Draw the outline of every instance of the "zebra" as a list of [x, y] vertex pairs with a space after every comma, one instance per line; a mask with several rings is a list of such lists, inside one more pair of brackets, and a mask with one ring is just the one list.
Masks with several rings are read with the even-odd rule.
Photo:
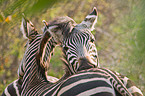
[[[65, 25], [64, 23], [62, 19], [63, 18], [58, 18], [57, 21], [54, 21], [49, 30], [53, 30], [51, 31], [49, 31], [56, 41], [62, 44], [64, 54], [66, 54], [65, 59], [66, 57], [66, 61], [64, 62], [71, 62], [69, 63], [65, 63], [68, 68], [70, 72], [70, 73], [74, 74], [78, 71], [87, 69], [90, 68], [100, 67], [98, 66], [91, 66], [93, 65], [92, 61], [99, 61], [94, 59], [99, 59], [98, 58], [98, 55], [94, 54], [95, 53], [97, 52], [95, 48], [96, 48], [93, 41], [94, 41], [94, 38], [90, 31], [92, 31], [96, 22], [97, 22], [97, 12], [95, 7], [94, 10], [91, 14], [87, 15], [87, 16], [84, 21], [83, 21], [79, 24], [74, 26], [68, 25], [70, 21], [65, 23], [67, 24]], [[143, 96], [142, 92], [138, 89], [132, 81], [126, 77], [121, 75], [116, 72], [112, 72], [116, 75], [115, 76], [119, 77], [119, 78], [125, 85], [128, 89], [130, 93], [135, 96]], [[92, 59], [90, 55], [91, 53], [92, 52], [92, 57], [97, 57]], [[90, 43], [87, 45], [83, 45], [87, 43], [85, 42]], [[63, 23], [61, 23], [60, 24], [60, 20], [62, 20]], [[87, 64], [86, 61], [87, 61], [91, 62]], [[57, 29], [57, 31], [52, 31], [55, 29]], [[87, 51], [89, 50], [92, 50], [93, 48], [93, 51]], [[70, 29], [69, 30], [65, 31], [66, 29]], [[79, 44], [82, 43], [82, 45]], [[106, 70], [105, 67], [104, 70]], [[70, 28], [67, 28], [68, 27]], [[74, 28], [71, 28], [72, 27]], [[89, 38], [91, 39], [88, 39]]]
[[[46, 44], [43, 44], [46, 42], [42, 42], [39, 50], [40, 50], [36, 56], [30, 57], [26, 54], [32, 52], [36, 50], [30, 50], [28, 49], [25, 55], [26, 61], [26, 70], [23, 77], [22, 91], [21, 95], [41, 95], [46, 96], [44, 95], [51, 96], [65, 96], [67, 95], [72, 96], [76, 95], [80, 96], [85, 94], [90, 95], [99, 95], [114, 96], [116, 95], [114, 87], [116, 84], [116, 81], [111, 81], [118, 77], [114, 77], [111, 75], [115, 75], [111, 72], [113, 71], [106, 72], [109, 70], [107, 69], [101, 70], [101, 68], [98, 68], [91, 70], [90, 69], [81, 71], [64, 79], [59, 80], [59, 81], [54, 84], [52, 84], [48, 81], [46, 79], [45, 70], [46, 72], [45, 63], [44, 65], [42, 61], [41, 63], [41, 59], [43, 56], [44, 51], [45, 53], [45, 48]], [[119, 83], [117, 87], [121, 93], [122, 90], [123, 92], [122, 93], [124, 96], [128, 95], [131, 96], [129, 92], [127, 92], [127, 90], [121, 83], [119, 86]], [[54, 26], [49, 26], [47, 31], [45, 33], [47, 40], [44, 39], [45, 41], [50, 40], [51, 36], [48, 31], [53, 31], [57, 30], [57, 28], [52, 30], [52, 27]], [[34, 46], [35, 43], [37, 43], [37, 40], [34, 40], [27, 45], [28, 46]], [[66, 26], [68, 25], [69, 27], [69, 23], [73, 25], [74, 22], [69, 17], [65, 17], [67, 18], [69, 22]], [[115, 82], [114, 86], [112, 83], [112, 82]], [[62, 26], [64, 25], [62, 24], [61, 24]], [[81, 87], [82, 89], [82, 90], [80, 89]], [[32, 62], [29, 61], [31, 60]], [[121, 87], [123, 86], [124, 88]]]
[[[72, 22], [74, 21], [72, 20], [68, 22], [65, 22], [66, 17], [62, 17], [58, 18], [52, 22], [51, 23], [49, 26], [50, 26], [48, 30], [53, 30], [51, 31], [53, 32], [49, 31], [50, 33], [54, 38], [56, 42], [61, 43], [62, 46], [64, 50], [70, 49], [68, 48], [69, 46], [71, 50], [68, 50], [66, 54], [68, 54], [67, 57], [68, 58], [71, 65], [67, 65], [69, 69], [70, 69], [72, 74], [73, 74], [82, 69], [79, 69], [81, 65], [80, 66], [78, 62], [79, 60], [77, 59], [84, 57], [88, 58], [90, 60], [90, 64], [92, 64], [88, 66], [87, 64], [86, 68], [92, 68], [99, 67], [99, 61], [96, 47], [94, 43], [95, 38], [94, 37], [92, 33], [89, 31], [94, 29], [94, 26], [97, 21], [97, 14], [96, 8], [92, 9], [94, 10], [93, 12], [86, 16], [85, 20], [81, 23], [79, 24], [71, 25], [71, 21]], [[82, 44], [73, 44], [73, 46], [71, 46], [72, 44], [70, 43], [77, 43], [79, 42], [75, 42], [77, 38], [80, 39], [79, 43], [84, 43]], [[81, 48], [85, 47], [83, 46], [86, 42], [87, 45], [88, 41], [89, 43], [86, 47], [85, 45], [86, 50]], [[87, 37], [90, 38], [90, 42], [87, 40], [83, 39], [83, 38]], [[77, 50], [72, 50], [75, 49], [75, 48], [72, 47], [76, 47], [76, 49]], [[87, 33], [83, 33], [81, 31], [83, 31]], [[68, 34], [72, 32], [74, 34]], [[85, 41], [81, 41], [82, 40], [81, 39], [86, 40]], [[54, 32], [54, 29], [57, 29], [57, 31], [55, 30]], [[78, 35], [81, 35], [82, 37], [80, 38], [80, 36]], [[78, 33], [80, 32], [80, 34], [76, 34]], [[83, 49], [81, 50], [80, 50], [78, 49]], [[75, 40], [72, 40], [73, 39]], [[83, 52], [84, 51], [86, 52]]]
[[[44, 70], [40, 71], [38, 70], [41, 70], [41, 67], [43, 67], [43, 65], [37, 66], [36, 62], [35, 57], [33, 58], [30, 57], [30, 56], [25, 55], [27, 59], [26, 62], [26, 70], [24, 74], [22, 87], [22, 91], [21, 95], [34, 96], [34, 95], [53, 96], [61, 96], [59, 95], [65, 96], [70, 95], [68, 96], [73, 96], [77, 94], [81, 96], [82, 92], [81, 90], [77, 91], [75, 90], [80, 86], [84, 87], [83, 86], [87, 88], [88, 85], [89, 84], [91, 84], [95, 82], [97, 84], [101, 84], [97, 86], [108, 86], [106, 92], [104, 93], [99, 93], [99, 95], [105, 95], [103, 94], [110, 96], [114, 96], [115, 94], [114, 89], [110, 83], [108, 79], [104, 78], [102, 79], [105, 79], [100, 81], [104, 75], [97, 73], [99, 74], [92, 72], [82, 72], [71, 76], [66, 79], [60, 81], [60, 80], [54, 84], [51, 84], [48, 80], [47, 82], [46, 78], [42, 78], [42, 76], [40, 72], [43, 72], [43, 76], [47, 76], [45, 74], [45, 67]], [[62, 91], [65, 89], [65, 90], [69, 90], [71, 88], [67, 88], [70, 86], [71, 87], [72, 85], [76, 85], [72, 87], [74, 88], [75, 86], [76, 88], [70, 91], [75, 91], [73, 92]], [[29, 46], [34, 46], [35, 43], [36, 45], [37, 40], [35, 40], [29, 43], [31, 45], [26, 45]], [[31, 64], [27, 64], [27, 60], [31, 58], [32, 59], [30, 60], [34, 60]], [[43, 52], [42, 52], [45, 48], [46, 47], [42, 48], [41, 54], [43, 55]], [[101, 78], [97, 79], [99, 78], [94, 78], [94, 75]], [[88, 90], [87, 93], [88, 95], [91, 94]], [[105, 87], [101, 87], [103, 91], [104, 88]], [[33, 53], [34, 50], [30, 50]], [[29, 52], [26, 52], [26, 54], [29, 53]], [[36, 57], [36, 59], [38, 59], [37, 56]], [[87, 76], [89, 73], [89, 77]], [[92, 88], [95, 86], [91, 86]], [[94, 94], [97, 94], [97, 90], [96, 93]], [[40, 67], [39, 68], [35, 68], [38, 67]], [[90, 88], [90, 87], [88, 88], [89, 90]], [[28, 51], [29, 51], [29, 49], [27, 50]], [[35, 39], [37, 39], [36, 37]], [[41, 55], [40, 57], [42, 57]], [[30, 67], [31, 65], [31, 69]], [[83, 83], [80, 83], [81, 82]]]
[[2, 96], [20, 96], [22, 90], [21, 89], [22, 82], [21, 79], [17, 79], [15, 80], [7, 86], [1, 95]]
[[[10, 84], [6, 87], [2, 94], [2, 96], [20, 96], [22, 90], [21, 89], [23, 78], [24, 73], [25, 69], [25, 58], [23, 58], [20, 65], [18, 69], [18, 79], [17, 79]], [[23, 38], [24, 37], [29, 40], [32, 40], [33, 37], [34, 39], [35, 35], [38, 35], [38, 33], [36, 29], [35, 29], [33, 24], [23, 16], [21, 26], [21, 30], [23, 34]], [[44, 56], [43, 61], [42, 59], [43, 63], [47, 63], [48, 58], [50, 61], [51, 55], [55, 46], [54, 43], [55, 45], [54, 39], [53, 41], [53, 37], [48, 43], [47, 41], [46, 50], [46, 54]], [[54, 83], [58, 81], [59, 80], [55, 77], [49, 76], [47, 76], [47, 80], [51, 82], [52, 83]], [[40, 41], [42, 36], [42, 35], [40, 35], [39, 38]], [[36, 52], [32, 54], [31, 55], [37, 54], [36, 53]]]
[[[37, 35], [41, 38], [39, 38], [40, 40], [43, 35], [45, 34], [38, 34], [38, 32], [30, 20], [26, 19], [27, 18], [23, 15], [21, 26], [21, 30], [23, 34], [23, 37], [26, 39], [28, 39], [27, 44], [24, 46], [27, 46], [29, 42], [31, 42], [36, 36]], [[50, 62], [51, 54], [52, 56], [55, 46], [57, 45], [53, 38], [52, 38], [47, 42], [46, 49], [46, 50], [42, 59], [43, 63], [45, 63], [46, 67], [48, 68], [49, 65], [46, 63]], [[26, 61], [25, 54], [18, 69], [18, 76], [21, 80], [22, 79], [24, 74], [25, 68], [25, 59]], [[52, 79], [52, 83], [53, 82], [55, 82], [55, 78], [52, 77], [51, 79], [51, 76], [48, 76], [49, 79], [47, 80]], [[36, 52], [33, 54], [29, 55], [29, 56], [37, 54], [36, 53]], [[29, 47], [28, 46], [25, 52], [26, 54], [26, 52]], [[45, 31], [45, 30], [46, 29], [42, 30]], [[56, 79], [57, 81], [57, 78]], [[54, 78], [54, 81], [53, 80]]]

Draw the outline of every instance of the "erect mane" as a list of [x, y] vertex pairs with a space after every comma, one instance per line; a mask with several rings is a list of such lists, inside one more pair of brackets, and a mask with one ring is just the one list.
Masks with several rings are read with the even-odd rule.
[[61, 59], [65, 66], [65, 71], [68, 77], [69, 76], [74, 74], [72, 70], [71, 71], [69, 64], [70, 66], [70, 63], [68, 59], [67, 58], [66, 54], [65, 54], [67, 50], [67, 47], [65, 48], [66, 47], [62, 48], [63, 55], [63, 59], [62, 57]]
[[46, 73], [47, 69], [48, 65], [47, 67], [46, 64], [45, 65], [43, 61], [42, 63], [42, 57], [43, 53], [45, 50], [45, 46], [47, 45], [47, 41], [50, 40], [51, 36], [49, 32], [47, 32], [43, 35], [46, 36], [41, 40], [42, 42], [41, 41], [40, 46], [37, 54], [36, 55], [36, 59], [38, 70], [40, 76], [46, 80], [47, 80], [46, 76], [47, 74]]

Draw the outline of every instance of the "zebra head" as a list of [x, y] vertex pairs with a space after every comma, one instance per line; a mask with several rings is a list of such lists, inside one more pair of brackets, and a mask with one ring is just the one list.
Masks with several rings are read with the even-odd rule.
[[21, 80], [23, 77], [24, 73], [26, 66], [25, 67], [26, 63], [26, 57], [25, 59], [27, 51], [29, 47], [29, 43], [33, 40], [34, 40], [34, 39], [38, 33], [31, 21], [30, 21], [27, 19], [26, 18], [23, 14], [21, 26], [20, 30], [22, 31], [23, 35], [24, 38], [29, 40], [27, 41], [26, 46], [26, 50], [24, 56], [18, 69], [18, 76]]
[[47, 24], [45, 20], [42, 21], [44, 22], [46, 26], [44, 27], [44, 31], [49, 32], [50, 32], [50, 33], [54, 39], [58, 44], [60, 44], [64, 41], [62, 40], [67, 37], [67, 36], [71, 31], [74, 27], [76, 25], [77, 25], [75, 21], [71, 18], [67, 16], [63, 16], [65, 17], [59, 17], [52, 21], [51, 21]]
[[[62, 48], [63, 48], [63, 51], [66, 56], [65, 56], [68, 62], [69, 61], [68, 65], [66, 65], [72, 73], [72, 74], [77, 72], [78, 70], [89, 69], [87, 68], [97, 67], [99, 66], [98, 61], [98, 56], [96, 47], [94, 43], [95, 38], [91, 32], [91, 31], [96, 23], [97, 19], [97, 11], [95, 7], [92, 12], [88, 15], [86, 16], [85, 20], [80, 23], [81, 24], [76, 24], [74, 20], [69, 17], [60, 17], [51, 22], [50, 23], [48, 28], [47, 29], [55, 40], [55, 41], [60, 43]], [[86, 61], [90, 63], [85, 63], [81, 61]]]
[[[24, 17], [24, 14], [22, 18], [21, 28], [20, 28], [23, 34], [23, 37], [27, 39], [28, 40], [26, 46], [26, 50], [24, 54], [23, 58], [20, 65], [18, 69], [18, 77], [21, 79], [23, 79], [24, 73], [25, 75], [26, 66], [27, 66], [31, 63], [36, 63], [36, 59], [35, 56], [38, 52], [43, 44], [41, 43], [40, 43], [42, 36], [42, 34], [38, 34], [37, 30], [36, 29], [32, 23], [32, 22], [25, 18], [27, 17]], [[46, 49], [43, 53], [42, 57], [41, 58], [41, 62], [44, 62], [42, 63], [46, 65], [42, 66], [45, 67], [46, 71], [47, 74], [48, 65], [49, 67], [48, 63], [50, 60], [52, 52], [53, 53], [56, 43], [55, 43], [53, 38], [52, 38], [50, 39], [48, 40], [50, 41], [46, 40], [48, 41], [44, 40], [47, 42], [45, 46], [45, 50]], [[56, 78], [54, 77], [55, 78], [48, 76], [47, 76], [47, 80], [53, 82], [52, 80]], [[49, 38], [52, 36], [47, 37]], [[41, 52], [43, 50], [42, 48]]]
[[38, 33], [31, 21], [27, 20], [23, 14], [22, 20], [21, 27], [22, 34], [23, 32], [23, 37], [27, 39], [31, 39], [35, 38], [35, 37]]

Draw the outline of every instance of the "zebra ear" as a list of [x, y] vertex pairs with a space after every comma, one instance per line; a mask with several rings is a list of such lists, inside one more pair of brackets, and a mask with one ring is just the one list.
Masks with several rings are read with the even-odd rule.
[[44, 27], [42, 29], [43, 33], [47, 30], [48, 24], [45, 20], [41, 21], [44, 23]]
[[21, 26], [20, 30], [22, 31], [23, 35], [23, 37], [27, 39], [31, 39], [36, 35], [37, 31], [36, 32], [34, 26], [31, 21], [27, 20], [23, 14]]
[[97, 19], [98, 15], [97, 9], [98, 8], [94, 7], [92, 12], [88, 15], [85, 17], [87, 18], [83, 19], [85, 20], [80, 23], [84, 25], [88, 28], [92, 30], [91, 31], [93, 30], [96, 23], [97, 23]]

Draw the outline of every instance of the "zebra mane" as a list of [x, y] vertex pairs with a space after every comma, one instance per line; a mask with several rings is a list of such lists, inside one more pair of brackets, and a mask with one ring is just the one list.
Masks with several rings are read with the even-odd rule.
[[77, 23], [71, 18], [67, 16], [63, 16], [65, 17], [61, 17], [55, 18], [52, 22], [51, 20], [48, 24], [49, 26], [47, 27], [52, 26], [54, 26], [55, 25], [59, 27], [56, 27], [62, 31], [62, 35], [65, 37], [68, 37], [69, 33], [71, 33], [71, 32], [75, 25], [76, 27]]
[[63, 59], [62, 57], [61, 59], [65, 66], [65, 71], [67, 75], [68, 73], [68, 76], [75, 74], [71, 71], [69, 70], [71, 70], [69, 66], [70, 64], [69, 60], [67, 58], [66, 54], [65, 54], [67, 49], [66, 48], [62, 48], [63, 55]]
[[47, 45], [47, 41], [50, 40], [51, 36], [49, 32], [45, 32], [44, 36], [46, 36], [41, 40], [42, 42], [41, 41], [40, 46], [37, 54], [36, 55], [36, 63], [37, 61], [39, 75], [46, 80], [47, 80], [46, 75], [48, 74], [46, 74], [48, 66], [48, 64], [44, 64], [48, 62], [41, 62], [43, 61], [42, 56], [44, 54], [45, 50], [45, 46]]

